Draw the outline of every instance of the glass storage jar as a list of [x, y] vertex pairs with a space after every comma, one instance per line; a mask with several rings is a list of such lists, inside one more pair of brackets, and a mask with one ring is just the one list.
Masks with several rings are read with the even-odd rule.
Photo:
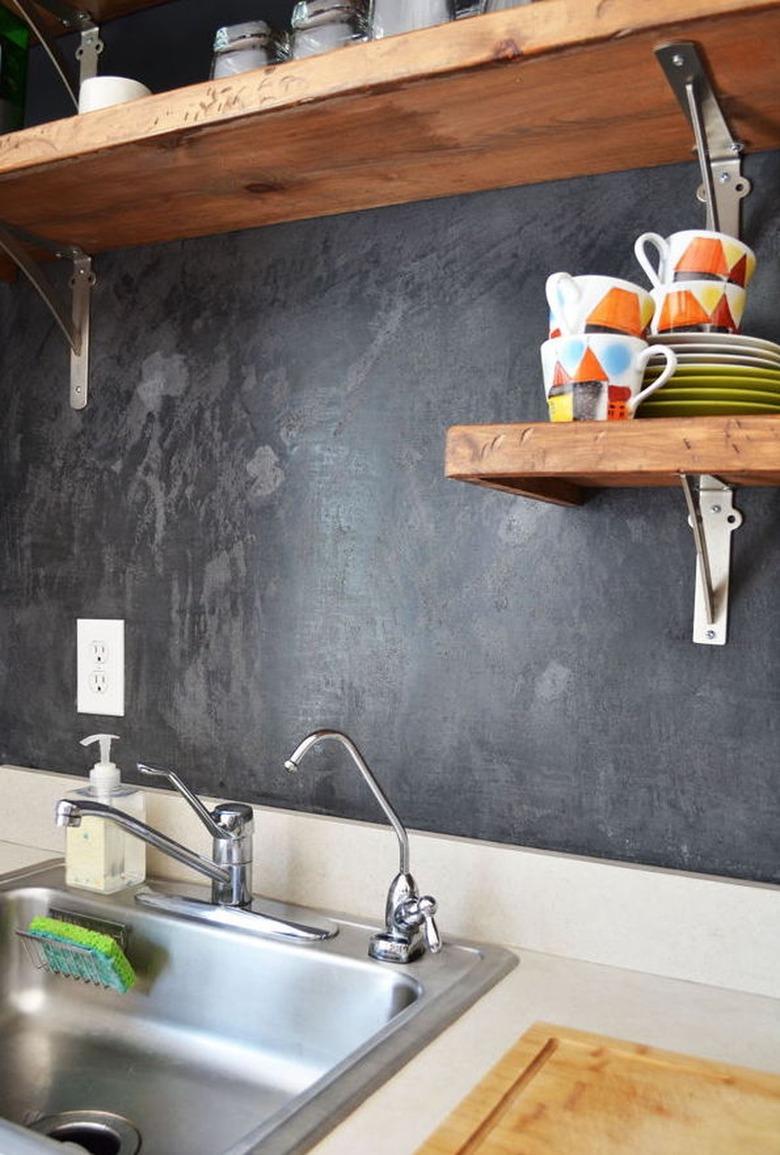
[[297, 59], [323, 53], [367, 38], [367, 27], [364, 3], [360, 0], [299, 0], [293, 11], [290, 41], [290, 54]]
[[211, 73], [212, 79], [219, 79], [266, 66], [275, 63], [280, 59], [276, 37], [270, 26], [263, 19], [220, 28], [215, 35]]
[[376, 39], [447, 22], [455, 18], [455, 0], [371, 0], [370, 18], [372, 38]]

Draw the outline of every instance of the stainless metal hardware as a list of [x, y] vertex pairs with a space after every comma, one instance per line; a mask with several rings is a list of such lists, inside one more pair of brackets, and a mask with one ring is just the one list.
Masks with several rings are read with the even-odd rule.
[[438, 903], [430, 896], [420, 896], [415, 880], [409, 872], [409, 844], [407, 831], [353, 741], [346, 735], [338, 731], [317, 730], [303, 740], [285, 763], [285, 767], [292, 772], [297, 771], [302, 759], [313, 746], [324, 740], [334, 740], [346, 749], [359, 772], [382, 808], [398, 839], [399, 847], [399, 871], [391, 882], [388, 892], [385, 911], [385, 931], [371, 936], [368, 950], [369, 956], [380, 961], [409, 963], [422, 954], [426, 946], [433, 954], [441, 950], [442, 943], [434, 918]]
[[[44, 238], [36, 237], [0, 222], [0, 247], [13, 261], [34, 287], [70, 345], [70, 403], [72, 408], [79, 410], [86, 406], [88, 399], [90, 340], [90, 315], [91, 293], [96, 280], [92, 266], [92, 258], [75, 245], [61, 245]], [[51, 253], [57, 258], [72, 261], [72, 274], [69, 281], [71, 300], [67, 303], [53, 285], [41, 264], [33, 259], [28, 250], [29, 246]]]
[[694, 498], [688, 476], [681, 473], [680, 478], [692, 528], [697, 558], [693, 637], [694, 642], [706, 645], [725, 645], [727, 640], [731, 551], [731, 535], [743, 522], [742, 514], [733, 506], [733, 489], [716, 477], [703, 474], [699, 479], [699, 492], [698, 503]]
[[[332, 937], [338, 932], [334, 924], [304, 926], [268, 916], [254, 906], [251, 892], [254, 815], [251, 806], [235, 802], [220, 803], [210, 812], [175, 773], [139, 764], [138, 768], [143, 774], [166, 778], [186, 800], [212, 835], [212, 858], [208, 859], [184, 846], [131, 815], [98, 802], [60, 800], [55, 807], [56, 823], [61, 826], [79, 826], [83, 816], [100, 817], [115, 824], [170, 857], [210, 879], [212, 884], [211, 904], [176, 895], [158, 894], [147, 889], [137, 891], [135, 898], [138, 903], [185, 917], [205, 922], [227, 921], [241, 929], [272, 937], [291, 939], [301, 942], [318, 941]], [[241, 912], [237, 917], [218, 918], [214, 911]]]
[[91, 25], [82, 29], [80, 36], [80, 44], [75, 54], [79, 64], [79, 86], [83, 85], [86, 80], [94, 78], [98, 73], [99, 58], [104, 49], [104, 44], [100, 36], [100, 29], [95, 25]]
[[70, 362], [70, 407], [78, 411], [86, 407], [88, 400], [90, 352], [91, 294], [96, 280], [92, 267], [92, 259], [80, 250], [72, 249], [73, 271], [69, 284], [72, 292], [72, 325], [78, 344], [71, 347]]
[[736, 237], [740, 237], [740, 212], [742, 199], [751, 192], [751, 183], [741, 172], [742, 144], [732, 136], [696, 45], [688, 40], [659, 46], [656, 50], [656, 56], [693, 130], [702, 179], [697, 195], [699, 200], [705, 203], [707, 211], [707, 228]]
[[65, 30], [80, 32], [80, 44], [75, 54], [79, 65], [79, 87], [84, 81], [97, 75], [99, 57], [104, 48], [99, 29], [88, 12], [73, 8], [60, 0], [11, 0], [12, 5], [37, 38], [59, 77], [76, 111], [78, 111], [78, 90], [68, 76], [69, 67], [41, 17], [41, 8], [55, 16]]

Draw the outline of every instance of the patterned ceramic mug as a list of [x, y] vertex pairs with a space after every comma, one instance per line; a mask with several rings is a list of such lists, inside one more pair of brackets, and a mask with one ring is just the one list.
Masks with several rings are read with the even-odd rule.
[[634, 283], [606, 276], [596, 275], [573, 276], [566, 272], [557, 272], [548, 277], [545, 290], [550, 310], [550, 337], [590, 332], [611, 332], [640, 337], [646, 332], [653, 314], [653, 303], [649, 293]]
[[[550, 339], [541, 346], [541, 353], [545, 387], [550, 417], [553, 422], [565, 422], [591, 420], [614, 421], [633, 418], [638, 405], [668, 381], [677, 368], [677, 357], [672, 349], [658, 345], [651, 346], [639, 339], [621, 335], [587, 334]], [[643, 388], [643, 373], [650, 359], [659, 356], [666, 360], [666, 367], [654, 382]]]
[[[680, 281], [703, 280], [734, 284], [742, 288], [747, 286], [756, 268], [756, 257], [752, 250], [741, 241], [726, 234], [705, 230], [690, 230], [675, 233], [666, 238], [652, 232], [644, 233], [635, 241], [635, 256], [655, 289]], [[655, 249], [658, 260], [657, 267], [652, 263], [647, 248]]]
[[652, 334], [669, 334], [679, 332], [727, 333], [739, 332], [746, 301], [746, 291], [735, 285], [708, 280], [700, 281], [691, 280], [653, 289], [651, 294], [655, 304], [655, 310], [651, 326]]

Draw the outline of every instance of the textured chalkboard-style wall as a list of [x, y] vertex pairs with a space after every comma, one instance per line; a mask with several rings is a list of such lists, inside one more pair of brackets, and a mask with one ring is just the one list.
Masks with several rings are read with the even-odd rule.
[[[545, 418], [537, 351], [546, 327], [543, 280], [554, 268], [637, 276], [630, 247], [637, 232], [698, 224], [691, 165], [439, 201], [102, 256], [94, 307], [92, 401], [82, 414], [68, 409], [65, 347], [39, 302], [24, 284], [0, 288], [0, 761], [82, 773], [89, 762], [76, 741], [103, 724], [122, 733], [121, 763], [130, 768], [138, 757], [177, 769], [199, 790], [328, 814], [376, 819], [374, 800], [337, 750], [323, 749], [293, 778], [282, 761], [304, 733], [323, 723], [352, 733], [410, 826], [474, 837], [756, 879], [777, 878], [780, 596], [780, 492], [747, 490], [738, 497], [746, 522], [736, 537], [731, 641], [724, 650], [690, 643], [694, 566], [682, 495], [672, 491], [617, 491], [597, 496], [581, 510], [562, 510], [443, 479], [443, 434], [450, 423]], [[128, 702], [123, 722], [82, 718], [75, 713], [75, 617], [125, 617], [128, 624]], [[761, 257], [745, 323], [750, 331], [778, 339], [780, 153], [752, 158], [748, 233]]]

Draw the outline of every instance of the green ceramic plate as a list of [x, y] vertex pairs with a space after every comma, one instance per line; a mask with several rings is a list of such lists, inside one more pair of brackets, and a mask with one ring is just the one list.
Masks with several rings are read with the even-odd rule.
[[780, 390], [776, 393], [758, 390], [734, 389], [726, 387], [720, 388], [709, 387], [700, 389], [669, 383], [654, 394], [644, 403], [648, 405], [668, 401], [704, 401], [750, 403], [769, 405], [780, 410]]
[[676, 401], [653, 401], [642, 403], [637, 412], [637, 416], [646, 418], [712, 416], [750, 414], [780, 414], [780, 404], [762, 404], [747, 402], [727, 402], [702, 400]]
[[[754, 391], [764, 392], [780, 397], [780, 382], [759, 378], [743, 379], [698, 377], [679, 377], [675, 375], [661, 388], [664, 394], [670, 389], [686, 389], [709, 393], [714, 390], [723, 389], [733, 390], [739, 393]], [[647, 385], [653, 382], [654, 378], [648, 376], [643, 383]]]
[[[780, 382], [780, 369], [748, 368], [725, 366], [678, 365], [673, 376], [678, 377], [687, 377], [706, 378], [714, 380], [723, 379], [745, 380], [762, 379]], [[663, 371], [663, 366], [652, 364], [645, 370], [645, 375], [656, 377]]]
[[760, 350], [780, 354], [780, 345], [772, 341], [743, 334], [736, 334], [689, 332], [672, 334], [664, 334], [652, 337], [652, 343], [658, 343], [670, 345], [705, 344], [724, 344], [737, 351], [751, 352], [755, 350]]

